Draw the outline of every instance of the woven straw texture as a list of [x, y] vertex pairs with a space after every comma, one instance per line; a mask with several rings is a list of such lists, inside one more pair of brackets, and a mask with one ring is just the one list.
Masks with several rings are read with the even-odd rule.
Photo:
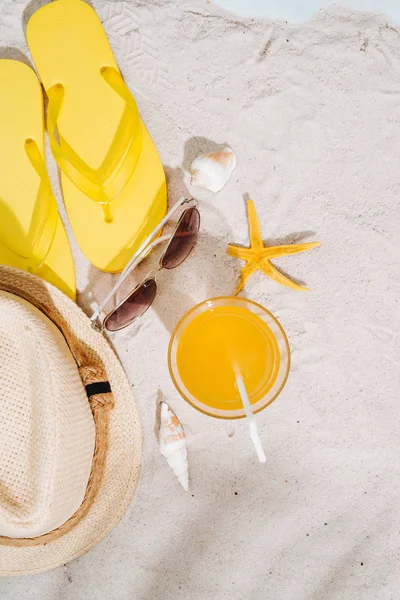
[[0, 546], [0, 575], [5, 576], [35, 573], [59, 566], [83, 554], [102, 539], [117, 523], [128, 506], [136, 487], [139, 476], [142, 444], [140, 425], [136, 406], [132, 394], [129, 382], [116, 356], [103, 336], [91, 328], [89, 319], [74, 303], [54, 287], [32, 275], [0, 265], [0, 289], [28, 299], [32, 299], [35, 305], [46, 314], [56, 314], [58, 322], [63, 324], [83, 345], [87, 354], [93, 358], [93, 362], [102, 361], [113, 391], [114, 407], [109, 414], [109, 445], [103, 482], [94, 502], [86, 516], [67, 533], [58, 539], [42, 545], [24, 547]]
[[1, 536], [16, 537], [30, 537], [39, 536], [60, 526], [78, 510], [84, 498], [91, 470], [95, 444], [95, 426], [87, 396], [76, 363], [62, 334], [50, 320], [34, 306], [20, 297], [0, 291], [0, 405], [1, 409], [0, 432], [0, 530]]

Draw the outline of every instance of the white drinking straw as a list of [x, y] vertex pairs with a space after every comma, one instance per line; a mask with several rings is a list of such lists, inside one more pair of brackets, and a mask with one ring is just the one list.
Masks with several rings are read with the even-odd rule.
[[237, 387], [240, 395], [248, 422], [250, 434], [251, 439], [257, 454], [259, 461], [262, 463], [266, 462], [266, 457], [263, 450], [259, 437], [257, 425], [255, 419], [248, 396], [246, 388], [241, 373], [235, 368], [235, 374]]

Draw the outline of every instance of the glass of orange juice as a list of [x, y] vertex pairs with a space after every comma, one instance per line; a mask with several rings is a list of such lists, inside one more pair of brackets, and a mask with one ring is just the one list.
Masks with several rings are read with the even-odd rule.
[[239, 372], [245, 385], [253, 414], [259, 412], [273, 401], [279, 394], [287, 380], [290, 364], [290, 349], [284, 330], [276, 318], [262, 306], [250, 300], [234, 297], [221, 297], [208, 300], [194, 307], [180, 320], [171, 337], [168, 355], [169, 368], [172, 379], [180, 394], [195, 408], [210, 416], [229, 419], [242, 418], [246, 416], [238, 388], [236, 376]]

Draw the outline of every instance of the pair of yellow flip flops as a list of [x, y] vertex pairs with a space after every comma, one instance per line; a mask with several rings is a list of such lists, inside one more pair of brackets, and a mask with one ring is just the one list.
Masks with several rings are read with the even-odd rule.
[[[63, 195], [72, 230], [84, 254], [99, 269], [111, 272], [121, 271], [145, 237], [153, 230], [165, 214], [167, 194], [163, 168], [154, 145], [141, 119], [134, 99], [123, 81], [99, 18], [90, 6], [82, 0], [56, 0], [38, 10], [30, 19], [27, 29], [28, 46], [48, 98], [47, 125], [52, 153], [60, 169]], [[50, 184], [44, 158], [43, 92], [34, 71], [28, 66], [15, 60], [0, 60], [0, 263], [33, 272], [52, 283], [74, 298], [76, 293], [74, 267], [67, 236], [60, 218]]]

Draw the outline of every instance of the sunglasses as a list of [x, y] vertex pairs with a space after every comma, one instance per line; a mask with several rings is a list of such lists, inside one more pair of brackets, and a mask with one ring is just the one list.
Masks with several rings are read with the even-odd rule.
[[[200, 224], [200, 214], [196, 207], [198, 202], [192, 198], [188, 199], [182, 198], [170, 211], [143, 243], [121, 273], [115, 285], [91, 317], [92, 326], [98, 328], [102, 331], [105, 329], [112, 332], [120, 330], [130, 325], [136, 319], [144, 314], [154, 301], [157, 292], [156, 275], [160, 269], [173, 269], [177, 267], [188, 257], [196, 242]], [[139, 284], [112, 310], [101, 321], [100, 314], [109, 301], [115, 294], [127, 277], [155, 246], [165, 241], [169, 241], [158, 263], [157, 272], [151, 277], [147, 278]], [[171, 234], [154, 239], [176, 211], [185, 204], [189, 205], [183, 212]]]

